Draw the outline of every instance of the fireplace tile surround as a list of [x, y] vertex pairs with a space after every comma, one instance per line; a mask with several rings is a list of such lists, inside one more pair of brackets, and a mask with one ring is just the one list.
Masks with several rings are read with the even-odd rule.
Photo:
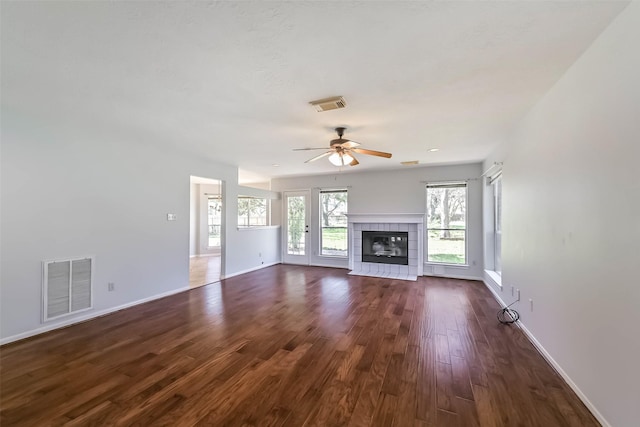
[[[423, 240], [424, 214], [381, 214], [370, 213], [366, 214], [348, 214], [349, 250], [349, 264], [350, 274], [355, 275], [389, 278], [405, 280], [417, 280], [417, 276], [423, 275]], [[408, 253], [409, 265], [371, 263], [362, 261], [362, 231], [408, 231], [409, 249]]]

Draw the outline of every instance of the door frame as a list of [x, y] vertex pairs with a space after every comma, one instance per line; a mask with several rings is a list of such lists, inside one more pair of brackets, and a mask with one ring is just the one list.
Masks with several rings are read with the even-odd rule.
[[[311, 190], [298, 190], [294, 191], [283, 191], [283, 214], [282, 241], [282, 263], [289, 264], [310, 265], [311, 255], [311, 251], [310, 244], [311, 240], [310, 236], [311, 204]], [[288, 254], [288, 197], [299, 197], [304, 195], [305, 199], [305, 223], [304, 242], [305, 254], [299, 255]]]
[[[188, 254], [189, 260], [193, 257], [203, 257], [216, 255], [220, 257], [220, 274], [216, 282], [225, 278], [226, 251], [226, 218], [227, 202], [226, 181], [220, 178], [212, 178], [199, 175], [190, 175], [189, 181], [190, 189], [190, 196], [189, 209], [190, 213], [189, 224], [189, 249]], [[220, 251], [219, 256], [208, 247], [208, 220], [207, 216], [208, 194], [203, 191], [200, 186], [201, 184], [217, 185], [222, 205], [221, 218], [220, 243]], [[195, 254], [191, 255], [191, 229], [194, 224], [195, 226]], [[191, 199], [194, 195], [191, 190], [192, 185], [197, 185], [197, 193], [195, 194], [196, 202], [194, 207]], [[191, 271], [189, 271], [188, 283], [191, 284]], [[195, 212], [190, 211], [195, 207]], [[207, 283], [202, 283], [200, 286]]]

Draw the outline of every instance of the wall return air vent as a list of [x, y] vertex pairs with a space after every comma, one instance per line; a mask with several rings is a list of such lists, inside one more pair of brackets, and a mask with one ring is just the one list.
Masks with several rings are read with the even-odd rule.
[[94, 257], [83, 257], [71, 259], [43, 262], [43, 322], [92, 308], [92, 302], [93, 288], [92, 290], [94, 261]]
[[310, 102], [311, 105], [319, 112], [327, 111], [336, 109], [345, 108], [346, 106], [346, 102], [343, 97], [339, 96], [334, 97], [326, 98]]

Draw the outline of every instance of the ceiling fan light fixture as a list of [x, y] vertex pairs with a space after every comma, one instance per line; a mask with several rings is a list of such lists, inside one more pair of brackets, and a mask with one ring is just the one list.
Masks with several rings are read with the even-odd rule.
[[[313, 162], [326, 157], [334, 165], [339, 167], [344, 166], [357, 166], [359, 162], [352, 153], [362, 154], [386, 158], [391, 158], [393, 154], [374, 150], [365, 149], [360, 147], [360, 143], [342, 138], [346, 129], [343, 127], [336, 127], [335, 130], [339, 138], [330, 141], [330, 145], [328, 150], [321, 154], [305, 161], [305, 163]], [[304, 148], [294, 149], [294, 151], [317, 150], [326, 150], [326, 148]]]
[[339, 153], [335, 152], [328, 157], [329, 161], [335, 166], [342, 166], [343, 164], [342, 158], [341, 157]]
[[343, 166], [348, 165], [354, 160], [352, 156], [348, 155], [350, 154], [342, 153], [335, 152], [328, 157], [329, 161], [335, 166]]

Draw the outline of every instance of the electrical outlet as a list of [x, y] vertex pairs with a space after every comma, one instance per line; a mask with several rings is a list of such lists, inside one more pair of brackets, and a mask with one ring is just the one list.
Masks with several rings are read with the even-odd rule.
[[115, 284], [113, 282], [109, 282], [108, 285], [108, 291], [111, 292], [115, 290]]
[[533, 299], [529, 299], [530, 305], [530, 311], [534, 312], [533, 311]]

